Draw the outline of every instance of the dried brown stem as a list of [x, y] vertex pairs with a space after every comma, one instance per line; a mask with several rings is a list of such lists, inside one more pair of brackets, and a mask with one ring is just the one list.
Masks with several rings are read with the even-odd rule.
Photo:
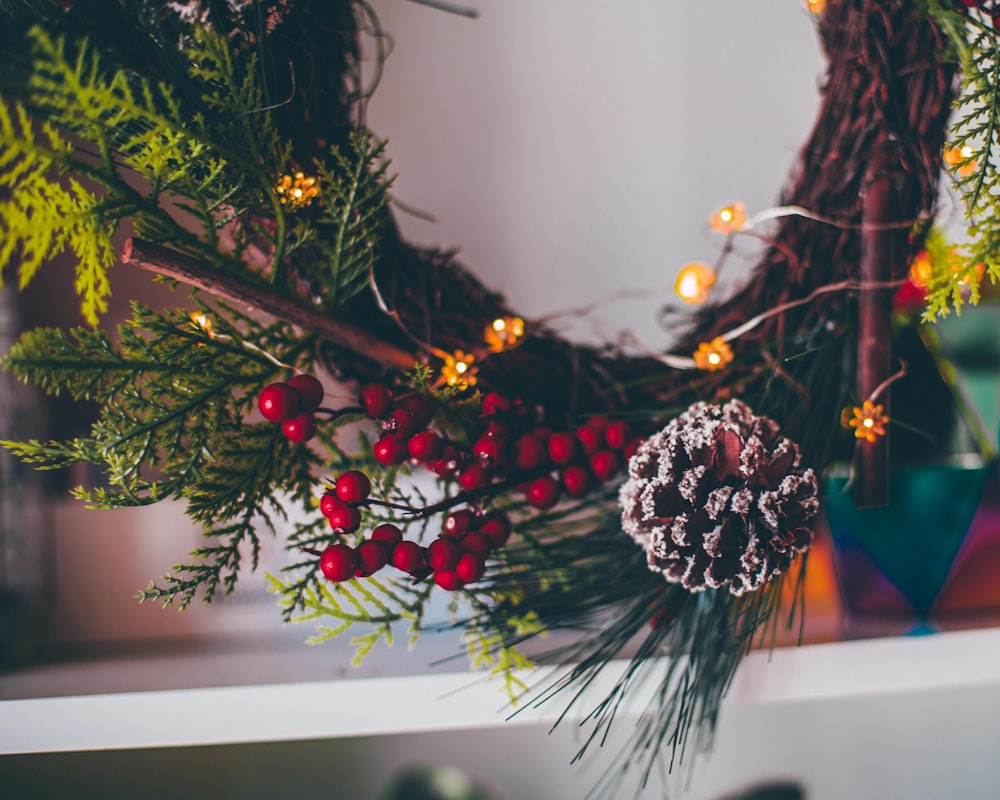
[[[905, 234], [900, 242], [900, 233], [884, 225], [895, 219], [906, 203], [902, 174], [890, 147], [883, 145], [869, 162], [862, 200], [862, 214], [864, 228], [861, 239], [860, 277], [863, 284], [884, 284], [905, 269]], [[885, 387], [892, 365], [891, 327], [892, 295], [888, 289], [867, 287], [860, 292], [858, 304], [859, 324], [857, 350], [857, 389], [859, 398], [869, 398], [879, 387]], [[889, 440], [887, 434], [872, 441], [859, 440], [857, 446], [857, 473], [855, 485], [855, 502], [860, 507], [888, 505], [889, 499]], [[887, 391], [882, 401], [888, 409], [889, 400]]]
[[275, 294], [263, 288], [229, 275], [210, 270], [198, 261], [170, 249], [133, 237], [126, 241], [121, 261], [209, 292], [215, 297], [263, 311], [373, 360], [390, 369], [410, 370], [419, 359], [411, 353], [340, 320], [328, 316], [322, 311], [304, 306], [293, 300]]

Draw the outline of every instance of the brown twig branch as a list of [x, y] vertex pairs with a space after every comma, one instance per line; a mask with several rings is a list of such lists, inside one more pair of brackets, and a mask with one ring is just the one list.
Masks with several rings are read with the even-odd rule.
[[[866, 226], [861, 239], [860, 271], [862, 282], [875, 284], [888, 281], [905, 270], [905, 238], [901, 243], [899, 232], [880, 226], [895, 219], [904, 211], [907, 200], [903, 185], [902, 172], [888, 145], [876, 149], [868, 167], [868, 182], [863, 191], [862, 212]], [[891, 324], [892, 294], [885, 288], [864, 288], [859, 294], [859, 314], [857, 391], [859, 397], [866, 398], [886, 388], [892, 364]], [[855, 501], [859, 507], [888, 505], [889, 499], [889, 440], [887, 434], [873, 441], [862, 441], [858, 447]], [[890, 399], [886, 391], [882, 400], [888, 409]]]
[[122, 261], [209, 292], [215, 297], [261, 310], [379, 363], [390, 369], [410, 370], [419, 360], [417, 356], [338, 319], [330, 317], [321, 311], [300, 304], [230, 275], [210, 270], [198, 261], [170, 249], [133, 237], [127, 240], [122, 253]]

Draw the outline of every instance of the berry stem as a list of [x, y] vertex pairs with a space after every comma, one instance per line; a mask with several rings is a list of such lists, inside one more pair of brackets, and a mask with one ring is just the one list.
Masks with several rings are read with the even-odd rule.
[[497, 495], [531, 480], [551, 472], [549, 466], [521, 473], [516, 476], [469, 491], [462, 492], [422, 508], [416, 508], [400, 504], [369, 498], [359, 505], [365, 506], [375, 505], [402, 511], [417, 519], [429, 517], [457, 506]]
[[364, 415], [364, 410], [357, 406], [352, 406], [339, 409], [332, 409], [325, 407], [321, 407], [314, 409], [312, 413], [316, 414], [321, 413], [329, 415], [329, 419], [330, 421], [344, 415], [353, 414], [359, 414]]

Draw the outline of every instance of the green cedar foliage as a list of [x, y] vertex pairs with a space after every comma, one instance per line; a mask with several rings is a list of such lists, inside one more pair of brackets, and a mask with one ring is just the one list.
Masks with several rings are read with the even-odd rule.
[[1000, 33], [985, 12], [967, 8], [960, 12], [942, 2], [928, 2], [927, 9], [950, 37], [953, 55], [961, 62], [962, 93], [956, 104], [956, 119], [949, 147], [968, 148], [969, 158], [949, 168], [963, 198], [967, 225], [967, 244], [950, 258], [946, 269], [936, 269], [928, 285], [927, 319], [946, 316], [953, 306], [959, 313], [965, 302], [978, 303], [980, 298], [980, 276], [976, 272], [985, 266], [986, 275], [994, 282], [1000, 280], [1000, 198], [995, 189], [1000, 183], [1000, 167], [997, 160], [1000, 149]]
[[234, 311], [202, 306], [213, 325], [208, 331], [183, 311], [157, 312], [135, 303], [131, 320], [119, 327], [117, 345], [106, 333], [83, 326], [67, 331], [44, 327], [25, 334], [3, 359], [3, 366], [23, 381], [33, 381], [50, 393], [97, 401], [102, 408], [89, 437], [63, 442], [2, 442], [22, 459], [44, 470], [86, 461], [104, 467], [107, 486], [75, 489], [75, 494], [93, 508], [109, 509], [148, 504], [170, 497], [185, 500], [189, 516], [203, 526], [217, 542], [196, 552], [197, 563], [178, 568], [163, 588], [151, 587], [145, 595], [188, 604], [202, 583], [208, 600], [221, 582], [231, 590], [239, 563], [239, 543], [248, 541], [255, 558], [257, 542], [256, 524], [273, 528], [273, 519], [284, 517], [280, 496], [307, 507], [312, 491], [311, 471], [320, 462], [313, 450], [287, 442], [278, 425], [247, 420], [261, 387], [291, 374], [289, 368], [309, 363], [312, 341], [296, 337], [286, 323], [261, 324]]
[[[305, 167], [319, 177], [320, 194], [310, 206], [284, 207], [274, 189], [282, 175], [292, 170], [289, 145], [280, 139], [264, 104], [255, 54], [236, 59], [224, 37], [204, 27], [194, 27], [185, 46], [189, 82], [199, 90], [199, 108], [191, 108], [168, 86], [119, 68], [85, 41], [65, 41], [37, 28], [32, 31], [34, 61], [26, 99], [0, 103], [0, 272], [16, 267], [21, 288], [29, 284], [42, 265], [69, 247], [77, 258], [76, 285], [85, 319], [93, 325], [107, 308], [108, 272], [116, 257], [113, 238], [123, 221], [131, 221], [138, 237], [175, 249], [213, 268], [251, 278], [285, 295], [292, 291], [289, 271], [320, 292], [327, 308], [343, 303], [366, 285], [388, 200], [389, 184], [383, 145], [366, 133], [355, 134], [344, 152], [332, 150], [329, 163]], [[266, 264], [251, 267], [250, 248], [265, 255]]]

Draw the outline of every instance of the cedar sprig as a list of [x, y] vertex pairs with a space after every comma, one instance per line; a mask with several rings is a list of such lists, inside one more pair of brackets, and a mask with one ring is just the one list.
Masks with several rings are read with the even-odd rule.
[[352, 663], [356, 666], [380, 641], [391, 647], [395, 637], [395, 626], [399, 623], [407, 623], [411, 646], [415, 641], [420, 631], [426, 603], [433, 589], [433, 582], [427, 582], [414, 585], [393, 579], [357, 578], [338, 584], [317, 583], [304, 589], [301, 600], [303, 611], [299, 614], [288, 608], [291, 601], [290, 582], [269, 574], [268, 579], [270, 590], [279, 595], [282, 608], [292, 614], [291, 621], [302, 622], [330, 618], [337, 620], [335, 625], [320, 625], [307, 643], [318, 644], [339, 636], [357, 626], [362, 626], [365, 630], [349, 641], [356, 647]]
[[1000, 166], [997, 162], [997, 153], [1000, 148], [1000, 36], [992, 23], [983, 19], [979, 13], [970, 10], [966, 17], [969, 45], [959, 50], [962, 60], [962, 91], [955, 104], [957, 118], [948, 147], [969, 149], [970, 157], [949, 167], [964, 201], [968, 241], [966, 248], [969, 257], [949, 270], [936, 271], [929, 282], [926, 318], [945, 317], [953, 307], [959, 314], [965, 302], [976, 304], [980, 298], [980, 275], [976, 272], [985, 266], [986, 273], [994, 282], [1000, 279], [1000, 199], [992, 189], [1000, 183]]
[[[0, 248], [0, 269], [17, 262], [20, 286], [28, 285], [44, 261], [70, 246], [77, 258], [76, 288], [81, 297], [83, 316], [93, 324], [106, 309], [110, 287], [106, 273], [117, 257], [111, 240], [122, 220], [132, 219], [139, 234], [156, 242], [169, 241], [174, 248], [222, 268], [236, 268], [240, 255], [222, 252], [218, 233], [230, 208], [264, 204], [275, 217], [277, 230], [283, 232], [283, 217], [266, 164], [276, 173], [287, 159], [287, 148], [280, 147], [265, 114], [258, 117], [260, 151], [247, 151], [247, 138], [234, 140], [230, 122], [214, 126], [206, 120], [245, 118], [245, 104], [260, 95], [250, 90], [230, 95], [212, 81], [205, 81], [205, 92], [230, 102], [230, 114], [191, 114], [168, 87], [118, 70], [85, 42], [68, 42], [36, 27], [32, 32], [34, 61], [25, 101], [0, 107], [0, 186], [9, 192], [0, 207], [0, 229], [5, 243]], [[216, 63], [221, 46], [218, 35], [204, 30], [187, 56], [194, 63]], [[201, 237], [182, 224], [179, 212], [192, 213], [204, 232]], [[76, 149], [70, 135], [82, 140], [92, 153]], [[77, 178], [85, 178], [101, 188], [91, 192]], [[132, 173], [143, 179], [139, 185], [128, 179]], [[273, 244], [280, 251], [280, 234]]]
[[3, 442], [19, 457], [42, 468], [56, 468], [85, 461], [105, 467], [107, 486], [76, 488], [73, 494], [94, 508], [107, 509], [152, 503], [170, 497], [185, 501], [188, 513], [217, 543], [195, 550], [195, 562], [177, 566], [162, 587], [152, 584], [141, 596], [187, 605], [202, 585], [209, 600], [220, 586], [228, 593], [235, 583], [243, 541], [249, 544], [255, 566], [259, 527], [274, 528], [274, 521], [285, 518], [279, 496], [303, 504], [309, 502], [313, 473], [322, 462], [315, 450], [290, 443], [275, 424], [243, 421], [261, 387], [290, 371], [278, 364], [301, 365], [309, 362], [312, 340], [297, 338], [285, 323], [263, 325], [235, 311], [202, 305], [203, 313], [210, 313], [211, 326], [198, 325], [185, 311], [158, 312], [134, 303], [132, 320], [120, 327], [118, 345], [105, 333], [81, 327], [66, 332], [43, 328], [24, 334], [2, 361], [21, 380], [35, 380], [50, 394], [69, 393], [77, 399], [94, 399], [103, 406], [89, 436], [66, 442]]
[[368, 285], [386, 213], [393, 176], [388, 174], [389, 163], [385, 156], [386, 141], [376, 140], [368, 131], [351, 133], [345, 147], [331, 149], [330, 164], [316, 163], [320, 192], [316, 200], [320, 209], [317, 218], [303, 218], [293, 230], [290, 237], [297, 242], [294, 252], [296, 264], [309, 264], [308, 278], [314, 292], [330, 310], [343, 304]]

